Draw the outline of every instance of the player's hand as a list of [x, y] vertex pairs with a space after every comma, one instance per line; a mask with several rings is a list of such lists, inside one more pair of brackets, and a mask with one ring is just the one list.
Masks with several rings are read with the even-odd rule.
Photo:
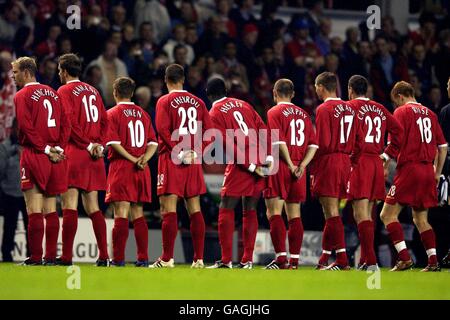
[[182, 158], [182, 162], [189, 165], [194, 163], [194, 162], [197, 157], [197, 153], [191, 150], [190, 150], [185, 152]]
[[294, 173], [296, 177], [297, 178], [301, 178], [303, 175], [305, 171], [306, 167], [304, 165], [300, 164], [297, 168]]
[[104, 157], [103, 151], [104, 151], [103, 145], [97, 144], [96, 145], [92, 150], [92, 154], [91, 155], [94, 159], [98, 159]]
[[97, 143], [93, 143], [92, 146], [92, 148], [88, 151], [92, 158], [95, 160], [99, 157], [97, 157], [98, 150], [96, 150], [98, 146], [102, 146], [101, 145]]
[[292, 164], [293, 165], [289, 165], [289, 169], [291, 173], [294, 177], [296, 177], [296, 173], [298, 166], [296, 166]]
[[439, 174], [435, 173], [435, 177], [436, 185], [439, 186], [441, 174]]
[[138, 159], [137, 164], [136, 162], [137, 167], [141, 170], [144, 170], [148, 163], [149, 159], [146, 158], [145, 155], [141, 155]]
[[48, 154], [48, 156], [51, 162], [57, 163], [65, 159], [65, 156], [62, 154], [60, 154], [57, 152], [50, 151]]
[[267, 167], [259, 166], [257, 166], [254, 171], [254, 173], [260, 177], [264, 178], [265, 176], [266, 178]]

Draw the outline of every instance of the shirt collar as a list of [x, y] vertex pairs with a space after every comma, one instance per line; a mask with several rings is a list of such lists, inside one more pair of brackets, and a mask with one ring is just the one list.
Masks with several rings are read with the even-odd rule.
[[173, 90], [168, 93], [176, 93], [179, 92], [177, 93], [184, 92], [188, 92], [185, 90]]
[[364, 97], [359, 97], [355, 98], [355, 100], [369, 101], [371, 99]]
[[75, 80], [71, 80], [66, 82], [66, 84], [68, 84], [76, 82], [81, 82], [81, 81], [77, 79]]
[[290, 105], [295, 105], [291, 102], [280, 102], [276, 104], [278, 105], [276, 106], [281, 105], [287, 105], [285, 104]]
[[41, 83], [38, 82], [32, 82], [25, 84], [24, 88], [25, 87], [33, 85], [37, 85]]
[[119, 102], [118, 105], [124, 104], [125, 105], [134, 105], [134, 103], [130, 101], [131, 102], [127, 102], [126, 101], [122, 102]]
[[213, 108], [214, 106], [214, 105], [228, 98], [226, 96], [222, 98], [213, 102], [212, 105]]
[[343, 99], [339, 98], [334, 98], [330, 97], [324, 100], [326, 101], [323, 102], [332, 101], [340, 101]]

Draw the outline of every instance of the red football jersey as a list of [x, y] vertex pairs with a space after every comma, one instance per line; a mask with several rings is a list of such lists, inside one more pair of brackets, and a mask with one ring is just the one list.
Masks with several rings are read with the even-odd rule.
[[158, 134], [159, 150], [159, 154], [170, 153], [175, 146], [182, 142], [189, 143], [189, 147], [184, 145], [179, 149], [193, 150], [201, 145], [205, 145], [202, 141], [202, 134], [212, 126], [208, 111], [203, 101], [194, 95], [184, 90], [174, 90], [169, 93], [159, 98], [156, 108], [156, 129]]
[[[138, 157], [145, 153], [147, 146], [151, 144], [157, 145], [156, 136], [152, 124], [150, 115], [140, 107], [131, 102], [120, 102], [119, 104], [107, 111], [108, 123], [108, 132], [106, 145], [119, 144], [130, 154], [135, 157]], [[108, 159], [112, 160], [122, 158], [113, 148], [109, 148], [108, 155]]]
[[58, 89], [58, 93], [61, 97], [62, 103], [69, 114], [72, 127], [69, 142], [81, 149], [87, 148], [90, 143], [99, 143], [104, 145], [107, 129], [107, 118], [106, 111], [101, 96], [95, 88], [85, 83], [78, 80], [73, 80], [62, 86]]
[[268, 125], [270, 130], [277, 129], [279, 130], [279, 141], [271, 142], [274, 144], [286, 144], [292, 161], [298, 164], [299, 161], [303, 160], [308, 147], [313, 147], [318, 148], [316, 134], [309, 115], [301, 108], [291, 103], [286, 102], [282, 102], [271, 108], [267, 113]]
[[431, 163], [434, 161], [438, 147], [447, 145], [441, 128], [439, 124], [438, 119], [434, 112], [419, 103], [414, 102], [410, 102], [396, 109], [394, 113], [394, 116], [402, 126], [404, 130], [404, 139], [397, 159], [398, 167], [408, 162], [426, 162]]
[[18, 124], [18, 130], [19, 143], [23, 146], [31, 148], [44, 153], [46, 145], [53, 146], [59, 146], [64, 148], [68, 140], [70, 132], [70, 123], [62, 104], [61, 99], [55, 90], [48, 86], [35, 82], [27, 84], [20, 90], [16, 94], [14, 100]]
[[[382, 154], [383, 152], [391, 158], [398, 154], [403, 140], [403, 129], [399, 122], [394, 117], [384, 106], [367, 98], [357, 98], [348, 102], [356, 111], [356, 116], [362, 131], [363, 137], [364, 152], [370, 154]], [[385, 149], [385, 140], [386, 132], [390, 133], [391, 139], [390, 143]]]
[[350, 154], [355, 151], [355, 146], [361, 146], [359, 143], [355, 145], [357, 134], [360, 135], [360, 128], [356, 117], [357, 115], [351, 104], [348, 103], [339, 98], [327, 98], [325, 102], [318, 106], [316, 112], [316, 131], [319, 148], [317, 154], [319, 156], [334, 153], [341, 153]]
[[[233, 138], [234, 156], [234, 160], [236, 164], [243, 164], [247, 170], [251, 163], [257, 164], [265, 161], [265, 157], [267, 153], [268, 134], [265, 138], [265, 142], [260, 140], [259, 132], [262, 128], [267, 130], [267, 127], [259, 115], [250, 104], [242, 100], [228, 97], [225, 97], [214, 102], [210, 111], [211, 119], [215, 128], [221, 131], [223, 140], [224, 148], [226, 148], [227, 130], [231, 130], [228, 139]], [[260, 151], [260, 147], [264, 148], [263, 153], [264, 159], [258, 159], [258, 154]], [[243, 144], [238, 146], [239, 141]]]

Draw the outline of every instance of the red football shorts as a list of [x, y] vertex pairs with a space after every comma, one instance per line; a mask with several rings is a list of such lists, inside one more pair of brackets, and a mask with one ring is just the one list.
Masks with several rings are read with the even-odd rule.
[[241, 166], [234, 164], [228, 164], [225, 171], [223, 185], [222, 184], [221, 195], [222, 197], [226, 196], [231, 197], [254, 197], [259, 198], [262, 192], [265, 188], [265, 179], [257, 176], [255, 173], [250, 172]]
[[290, 171], [288, 165], [284, 161], [280, 161], [279, 168], [278, 172], [274, 175], [270, 175], [267, 180], [267, 189], [264, 190], [264, 198], [270, 198], [279, 197], [289, 203], [298, 203], [306, 201], [306, 171], [302, 177], [298, 179], [293, 176]]
[[351, 172], [348, 190], [348, 200], [369, 199], [370, 201], [381, 200], [385, 199], [385, 184], [383, 163], [378, 154], [363, 154], [359, 159], [358, 163]]
[[351, 166], [349, 155], [341, 153], [333, 153], [320, 156], [319, 158], [315, 159], [311, 169], [311, 191], [314, 196], [319, 197], [346, 198], [347, 194], [347, 189], [350, 176]]
[[73, 187], [79, 189], [84, 190], [88, 192], [92, 191], [105, 190], [106, 184], [106, 174], [104, 162], [102, 158], [95, 160], [91, 157], [88, 151], [84, 149], [80, 149], [73, 145], [69, 144], [66, 149], [68, 168], [68, 183], [69, 187]]
[[180, 197], [189, 198], [206, 193], [206, 186], [204, 180], [203, 172], [201, 164], [195, 164], [187, 165], [181, 164], [177, 165], [171, 161], [170, 154], [160, 154], [158, 161], [158, 170], [157, 195], [174, 194]]
[[147, 165], [144, 170], [138, 169], [136, 165], [129, 161], [124, 159], [112, 160], [109, 167], [109, 171], [107, 179], [107, 187], [105, 201], [106, 203], [121, 201], [125, 201], [135, 203], [151, 202], [151, 181], [150, 170]]
[[66, 164], [65, 160], [58, 163], [52, 163], [46, 154], [37, 152], [32, 149], [24, 148], [20, 157], [21, 177], [21, 188], [23, 192], [31, 189], [36, 185], [40, 190], [40, 191], [46, 195], [52, 196], [61, 194], [67, 191], [67, 181]]
[[434, 177], [434, 166], [430, 163], [408, 163], [397, 168], [397, 172], [392, 185], [386, 197], [385, 202], [394, 206], [397, 203], [410, 206], [414, 209], [425, 209], [438, 206], [437, 187]]

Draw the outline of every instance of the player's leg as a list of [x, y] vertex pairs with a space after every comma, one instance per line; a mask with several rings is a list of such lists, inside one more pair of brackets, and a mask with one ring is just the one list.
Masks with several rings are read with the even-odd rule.
[[125, 250], [126, 244], [128, 237], [129, 232], [128, 225], [128, 216], [130, 209], [130, 203], [126, 201], [119, 201], [113, 202], [114, 212], [114, 225], [112, 233], [113, 251], [113, 259], [110, 265], [117, 266], [125, 266]]
[[204, 266], [203, 260], [204, 252], [205, 230], [205, 224], [203, 216], [201, 212], [200, 200], [200, 196], [195, 196], [185, 200], [186, 207], [189, 215], [190, 221], [190, 228], [193, 246], [194, 250], [194, 254], [192, 266], [194, 268], [203, 268]]
[[359, 237], [361, 246], [361, 257], [358, 268], [366, 269], [369, 266], [376, 266], [376, 258], [374, 248], [374, 227], [373, 222], [371, 218], [371, 211], [373, 207], [373, 201], [369, 201], [368, 199], [357, 199], [352, 202], [354, 217], [357, 224]]
[[381, 213], [380, 217], [386, 228], [388, 232], [389, 236], [397, 251], [399, 260], [396, 265], [391, 271], [400, 271], [408, 269], [412, 267], [413, 263], [410, 256], [404, 240], [404, 235], [402, 227], [398, 219], [398, 216], [403, 208], [400, 204], [390, 204], [385, 202]]
[[148, 227], [143, 212], [143, 203], [133, 203], [131, 206], [131, 217], [133, 224], [134, 228], [134, 232], [137, 248], [137, 256], [136, 267], [148, 267]]
[[258, 229], [257, 207], [259, 201], [259, 197], [243, 197], [242, 199], [243, 217], [242, 228], [243, 236], [242, 234], [243, 242], [244, 252], [239, 266], [245, 268], [252, 268], [254, 246]]
[[59, 229], [60, 225], [58, 215], [56, 211], [56, 196], [44, 196], [43, 204], [43, 208], [45, 220], [45, 237], [46, 243], [45, 250], [44, 265], [56, 265], [57, 246], [57, 242], [59, 233]]
[[107, 244], [107, 231], [106, 222], [104, 216], [99, 207], [98, 200], [98, 191], [83, 192], [84, 191], [81, 193], [83, 206], [88, 215], [91, 220], [94, 232], [99, 250], [99, 258], [96, 264], [98, 266], [107, 266], [109, 258]]
[[436, 244], [435, 235], [432, 227], [428, 221], [428, 209], [419, 209], [415, 208], [413, 211], [413, 220], [420, 234], [422, 242], [427, 254], [428, 258], [428, 266], [421, 271], [441, 271], [437, 261], [436, 250]]
[[302, 243], [304, 231], [303, 226], [301, 219], [301, 208], [300, 203], [291, 203], [285, 202], [285, 209], [288, 219], [288, 223], [289, 227], [288, 232], [288, 238], [290, 255], [289, 264], [290, 268], [297, 269], [299, 260]]
[[217, 261], [214, 265], [207, 268], [232, 268], [232, 260], [233, 238], [235, 222], [235, 214], [234, 210], [236, 206], [240, 200], [240, 197], [234, 197], [222, 195], [221, 201], [219, 207], [218, 226], [219, 240], [221, 248], [221, 260]]
[[31, 256], [23, 262], [24, 264], [31, 265], [38, 265], [42, 264], [43, 248], [42, 248], [44, 233], [43, 201], [44, 197], [40, 190], [34, 185], [31, 189], [24, 191], [24, 197], [26, 205], [28, 216], [29, 221], [28, 226], [28, 240]]
[[68, 191], [62, 194], [62, 211], [63, 215], [62, 232], [62, 256], [57, 260], [58, 264], [64, 265], [68, 265], [72, 264], [72, 255], [74, 239], [76, 234], [78, 222], [78, 211], [77, 213], [79, 191], [75, 188], [69, 188]]
[[322, 243], [323, 251], [318, 264], [319, 269], [327, 265], [329, 257], [333, 249], [335, 249], [337, 258], [335, 263], [329, 266], [332, 271], [336, 265], [340, 269], [348, 269], [348, 262], [346, 253], [344, 231], [344, 227], [339, 212], [339, 199], [331, 197], [320, 197], [319, 200], [322, 206], [325, 218], [325, 224]]
[[155, 262], [154, 267], [164, 266], [168, 263], [171, 264], [167, 266], [173, 267], [173, 258], [174, 246], [178, 230], [178, 225], [176, 209], [177, 207], [178, 196], [174, 194], [168, 194], [164, 195], [160, 195], [159, 199], [160, 203], [160, 210], [162, 217], [162, 233], [163, 251], [161, 257]]
[[270, 224], [270, 233], [275, 252], [276, 259], [266, 266], [266, 269], [284, 269], [288, 267], [287, 263], [286, 242], [286, 227], [282, 215], [283, 210], [284, 200], [279, 197], [272, 198], [267, 198], [265, 199], [267, 209], [266, 214]]

